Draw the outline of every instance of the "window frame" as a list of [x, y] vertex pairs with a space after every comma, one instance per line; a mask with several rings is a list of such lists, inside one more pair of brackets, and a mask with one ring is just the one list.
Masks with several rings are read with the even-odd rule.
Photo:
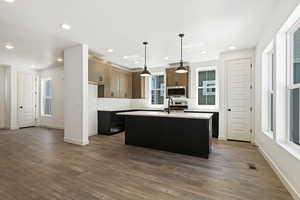
[[[53, 82], [52, 78], [41, 78], [41, 116], [46, 117], [51, 117], [53, 114]], [[52, 96], [45, 96], [44, 93], [45, 82], [47, 81], [51, 81], [52, 87]], [[45, 102], [45, 99], [50, 99], [51, 101], [51, 114], [45, 114], [44, 106]]]
[[[218, 79], [218, 75], [217, 66], [213, 65], [205, 67], [200, 67], [196, 69], [196, 100], [197, 107], [202, 108], [200, 109], [216, 110], [218, 109], [219, 101], [219, 92]], [[199, 105], [199, 88], [202, 88], [200, 87], [199, 86], [199, 72], [203, 72], [206, 71], [215, 71], [215, 104], [213, 105]]]
[[[291, 138], [291, 129], [290, 124], [291, 116], [291, 90], [296, 89], [300, 89], [300, 83], [294, 83], [294, 34], [299, 28], [300, 30], [300, 19], [298, 19], [296, 23], [288, 30], [287, 35], [287, 84], [286, 82], [287, 87], [286, 91], [287, 101], [287, 106], [286, 110], [287, 120], [286, 125], [287, 129], [287, 133], [285, 136], [285, 142], [293, 148], [291, 149], [296, 149], [300, 152], [300, 145], [295, 144], [290, 138]], [[300, 120], [299, 118], [299, 122], [300, 124]]]
[[[158, 73], [152, 73], [152, 75], [151, 77], [148, 78], [149, 90], [149, 104], [152, 106], [164, 106], [165, 102], [166, 92], [166, 78], [165, 73], [161, 72], [156, 72]], [[163, 89], [152, 89], [151, 84], [151, 82], [152, 76], [163, 76], [163, 81], [164, 79], [163, 86], [164, 84]], [[164, 92], [163, 99], [163, 103], [161, 104], [152, 104], [152, 92], [153, 90], [158, 91], [162, 91]]]
[[[271, 41], [267, 46], [263, 52], [262, 57], [262, 79], [263, 77], [262, 84], [263, 91], [262, 98], [263, 105], [262, 108], [263, 109], [262, 116], [262, 132], [264, 133], [272, 139], [276, 138], [276, 64], [275, 59], [276, 61], [275, 52], [275, 45], [274, 41]], [[273, 96], [273, 104], [271, 104], [271, 100]]]

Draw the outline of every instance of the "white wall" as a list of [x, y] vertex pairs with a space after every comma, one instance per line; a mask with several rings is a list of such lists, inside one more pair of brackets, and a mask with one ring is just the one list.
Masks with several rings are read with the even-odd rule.
[[4, 128], [5, 126], [5, 69], [4, 67], [0, 67], [0, 128]]
[[[63, 66], [58, 66], [56, 67], [50, 68], [43, 70], [39, 70], [39, 75], [40, 81], [44, 78], [51, 78], [53, 82], [53, 91], [52, 112], [53, 112], [51, 116], [44, 116], [40, 115], [41, 111], [39, 111], [40, 116], [39, 120], [39, 124], [42, 126], [46, 126], [47, 127], [63, 129], [64, 127], [64, 71]], [[39, 103], [41, 102], [39, 99]]]
[[[261, 57], [264, 50], [271, 41], [275, 38], [276, 34], [300, 1], [298, 0], [279, 0], [276, 8], [274, 8], [273, 14], [257, 46], [256, 51], [256, 97], [255, 101], [256, 105], [256, 113], [255, 117], [256, 123], [256, 142], [265, 156], [277, 173], [283, 182], [294, 197], [296, 199], [300, 199], [300, 161], [281, 146], [275, 141], [262, 132], [261, 119], [261, 77], [262, 72], [261, 67]], [[283, 117], [284, 115], [278, 116]]]

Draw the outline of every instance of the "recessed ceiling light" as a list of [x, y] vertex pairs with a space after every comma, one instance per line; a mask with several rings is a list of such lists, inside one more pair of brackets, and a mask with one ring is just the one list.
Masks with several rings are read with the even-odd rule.
[[114, 49], [110, 49], [112, 48], [108, 49], [107, 48], [107, 52], [111, 53], [114, 52]]
[[36, 66], [35, 65], [31, 65], [32, 68], [36, 68]]
[[57, 58], [58, 63], [59, 62], [62, 62], [63, 60], [63, 58]]
[[68, 24], [64, 23], [60, 25], [62, 29], [69, 30], [73, 27], [72, 26]]
[[235, 50], [237, 48], [234, 46], [229, 46], [229, 50]]
[[4, 0], [5, 2], [10, 3], [14, 3], [16, 1], [14, 0]]
[[168, 57], [164, 57], [165, 60], [168, 60], [170, 58]]
[[139, 61], [135, 61], [135, 64], [139, 64]]
[[123, 59], [128, 59], [128, 56], [123, 56]]
[[208, 52], [204, 51], [201, 51], [200, 54], [206, 54]]
[[5, 48], [9, 50], [14, 49], [14, 46], [10, 44], [6, 44], [5, 47]]

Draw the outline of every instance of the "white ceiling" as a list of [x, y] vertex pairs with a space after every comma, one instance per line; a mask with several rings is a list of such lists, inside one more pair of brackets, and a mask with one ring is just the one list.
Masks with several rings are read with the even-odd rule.
[[[143, 66], [143, 41], [149, 41], [148, 56], [148, 66], [159, 66], [178, 61], [180, 51], [178, 33], [182, 32], [186, 35], [184, 39], [184, 61], [194, 62], [217, 59], [220, 52], [227, 50], [228, 46], [235, 45], [237, 49], [255, 47], [265, 24], [278, 0], [125, 0], [16, 0], [12, 4], [0, 0], [0, 64], [37, 66], [44, 67], [55, 65], [56, 58], [62, 55], [62, 50], [67, 47], [79, 43], [85, 43], [94, 51], [104, 56], [108, 61], [132, 68]], [[60, 28], [61, 23], [68, 23], [72, 25], [72, 29], [67, 31]], [[4, 45], [8, 42], [16, 47], [12, 50], [5, 50]], [[114, 52], [109, 54], [106, 50], [113, 47]], [[205, 50], [207, 54], [200, 54]], [[127, 60], [122, 56], [129, 56]], [[139, 65], [134, 62], [140, 60]], [[167, 56], [170, 60], [164, 60]]]

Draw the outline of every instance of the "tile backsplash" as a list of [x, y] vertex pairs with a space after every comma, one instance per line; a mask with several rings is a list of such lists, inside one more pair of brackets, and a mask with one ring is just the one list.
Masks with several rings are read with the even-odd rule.
[[98, 98], [97, 101], [97, 106], [98, 110], [121, 110], [130, 108], [131, 104], [131, 99], [112, 98], [111, 98]]

